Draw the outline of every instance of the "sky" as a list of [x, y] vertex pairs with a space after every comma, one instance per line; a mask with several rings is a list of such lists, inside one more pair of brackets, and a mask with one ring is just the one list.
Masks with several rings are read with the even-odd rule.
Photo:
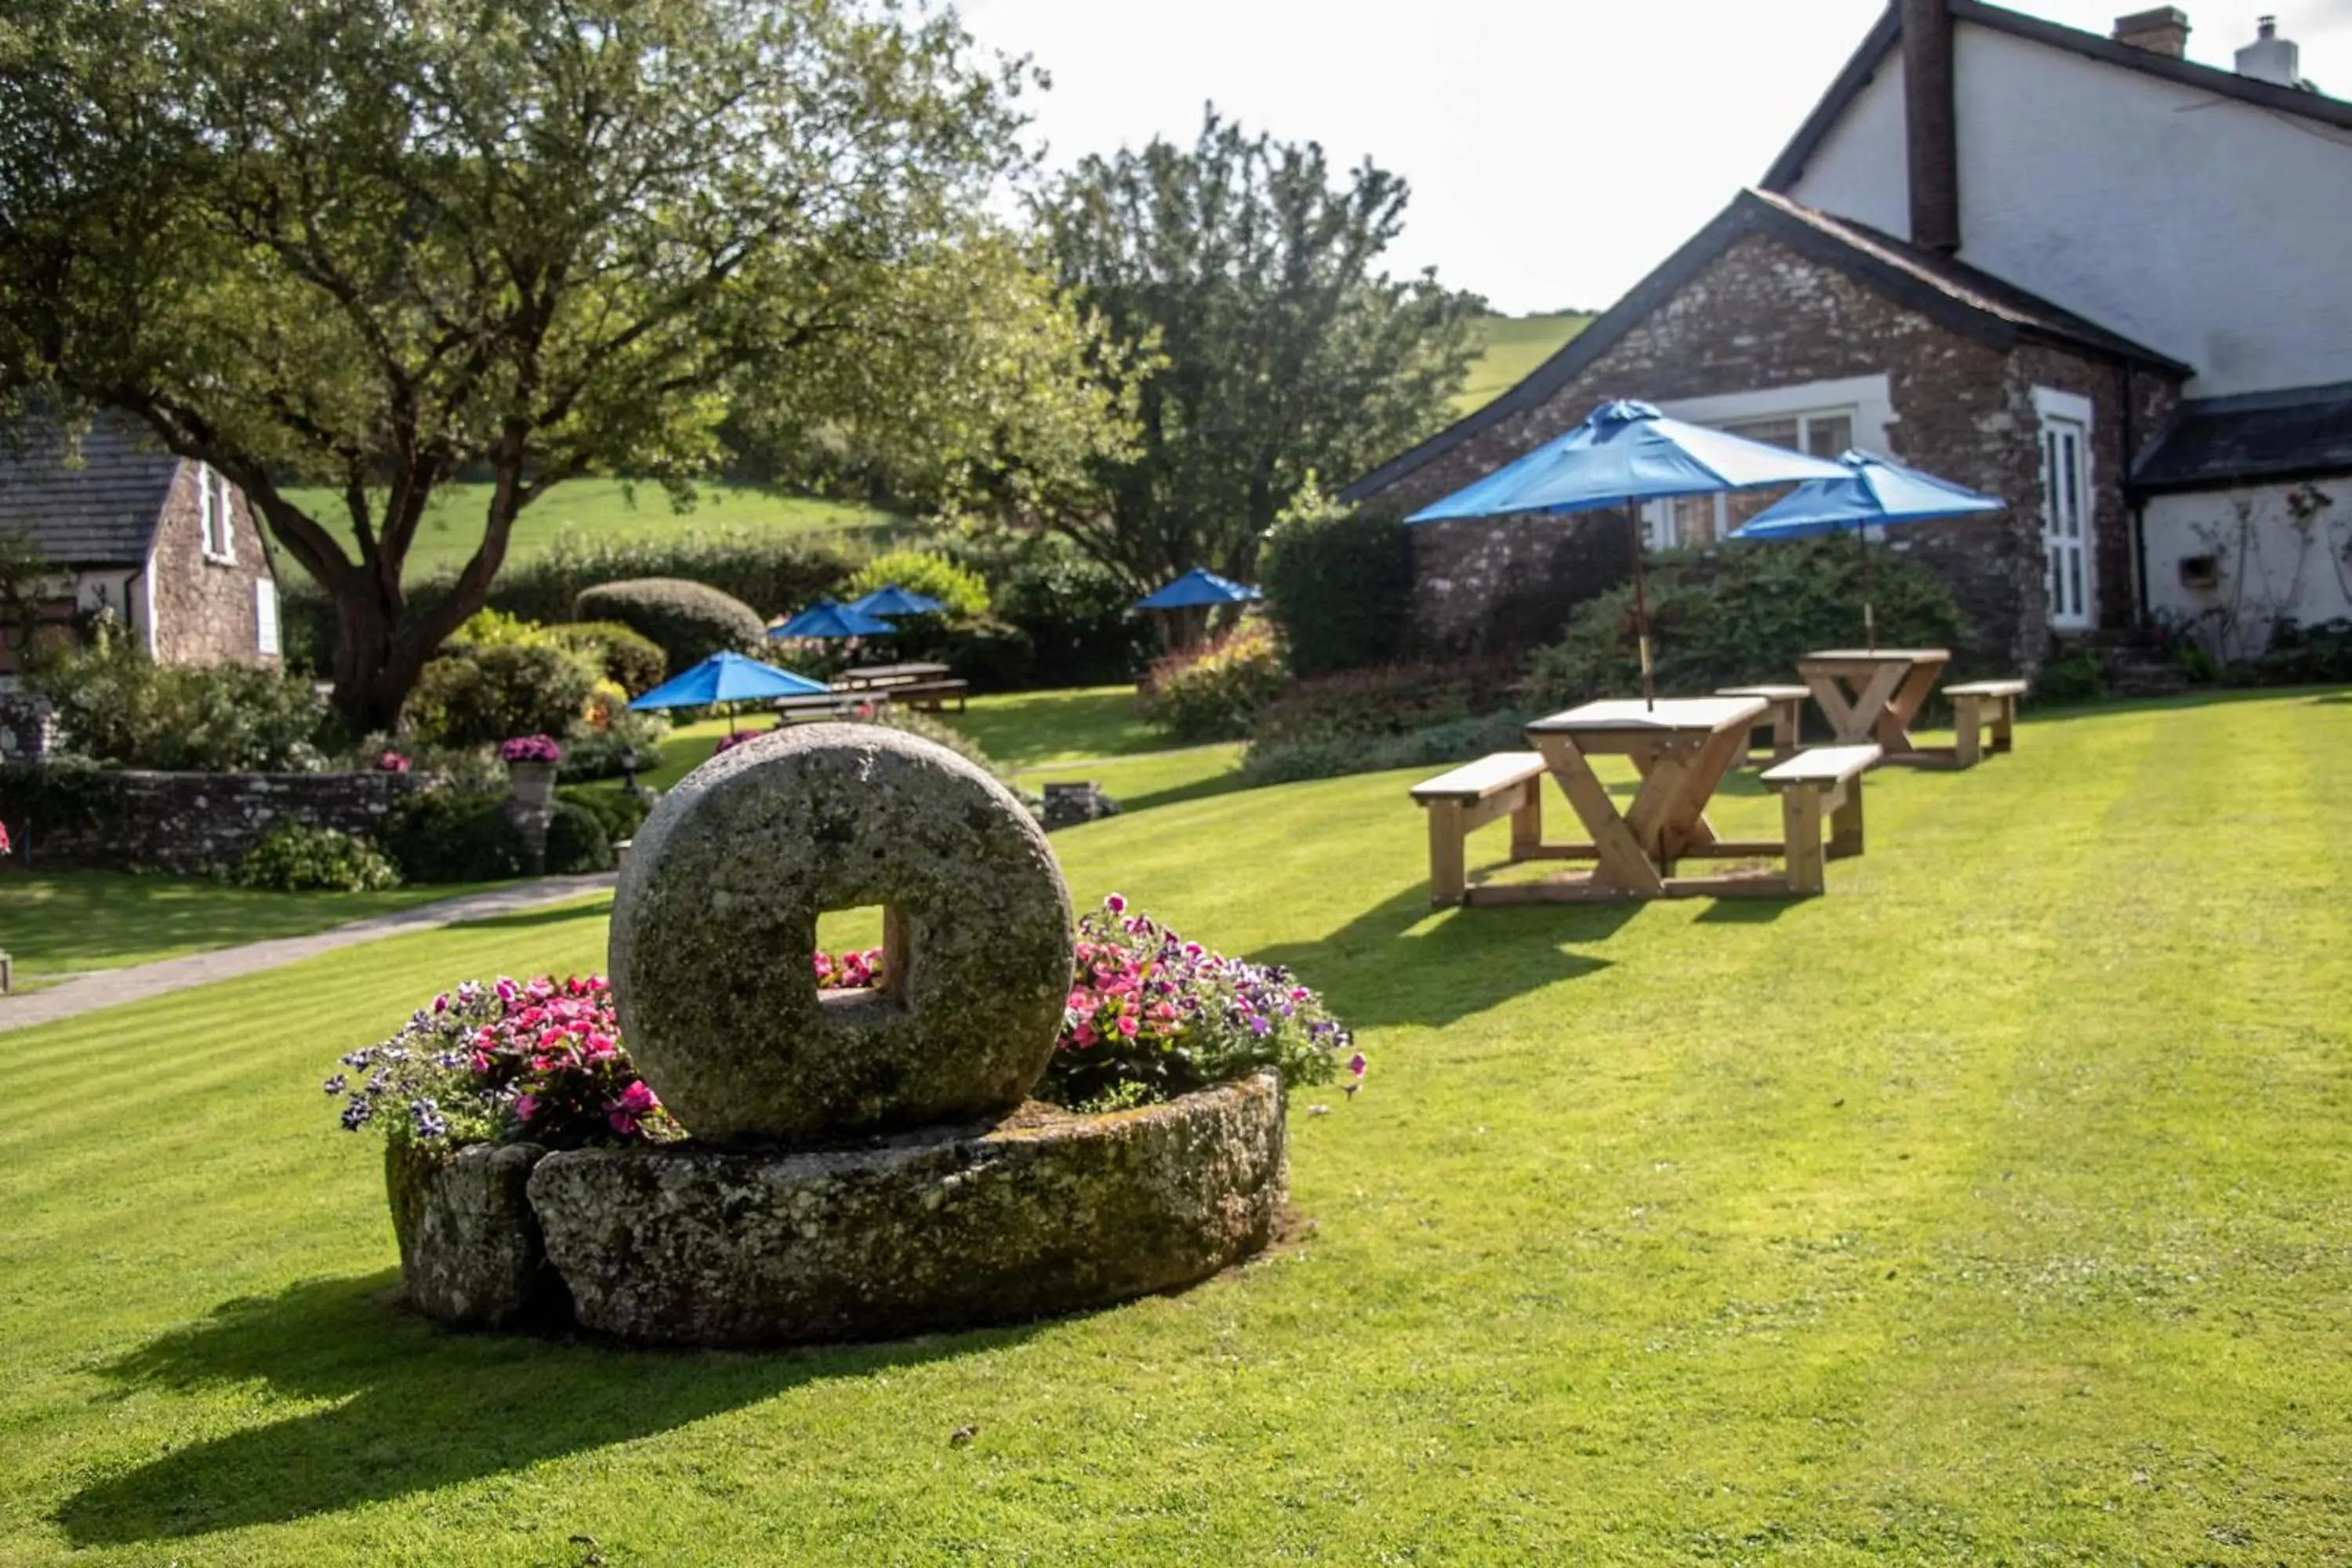
[[[1880, 14], [1883, 0], [961, 0], [965, 24], [984, 45], [1034, 59], [1054, 85], [1028, 100], [1051, 167], [1161, 135], [1189, 143], [1206, 104], [1284, 141], [1319, 141], [1340, 168], [1368, 157], [1407, 178], [1413, 195], [1390, 269], [1435, 268], [1442, 282], [1483, 293], [1507, 313], [1606, 306], [1761, 174]], [[2303, 73], [2341, 97], [2352, 97], [2352, 0], [2183, 0], [2191, 23], [2189, 58], [2227, 68], [2265, 13], [2302, 48]], [[2149, 0], [2012, 0], [2012, 7], [2101, 34]]]

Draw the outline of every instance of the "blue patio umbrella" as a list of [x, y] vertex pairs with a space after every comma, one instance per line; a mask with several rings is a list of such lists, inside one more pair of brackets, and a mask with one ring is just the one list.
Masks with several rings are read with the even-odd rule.
[[1624, 508], [1633, 542], [1637, 634], [1645, 702], [1653, 700], [1652, 661], [1638, 505], [1641, 501], [1847, 477], [1847, 471], [1834, 463], [1666, 416], [1651, 404], [1621, 400], [1602, 404], [1578, 426], [1484, 478], [1408, 517], [1408, 523], [1528, 514], [1560, 514], [1612, 507]]
[[1135, 603], [1138, 609], [1166, 610], [1213, 606], [1259, 600], [1264, 596], [1258, 588], [1237, 584], [1205, 568], [1194, 568]]
[[1734, 540], [1790, 539], [1839, 531], [1854, 532], [1862, 547], [1865, 629], [1870, 649], [1875, 650], [1874, 609], [1872, 603], [1867, 529], [1983, 514], [2003, 510], [2003, 501], [1896, 463], [1881, 456], [1857, 448], [1844, 452], [1838, 461], [1845, 472], [1836, 479], [1807, 481], [1730, 534]]
[[777, 627], [771, 628], [766, 635], [773, 638], [838, 638], [892, 636], [897, 630], [887, 622], [851, 606], [845, 606], [830, 597], [821, 598]]
[[895, 584], [889, 584], [852, 602], [846, 608], [866, 616], [885, 618], [896, 616], [934, 613], [946, 608], [940, 601]]
[[677, 676], [633, 700], [627, 707], [638, 710], [708, 706], [784, 696], [823, 694], [832, 689], [822, 683], [731, 652], [721, 652], [709, 657]]

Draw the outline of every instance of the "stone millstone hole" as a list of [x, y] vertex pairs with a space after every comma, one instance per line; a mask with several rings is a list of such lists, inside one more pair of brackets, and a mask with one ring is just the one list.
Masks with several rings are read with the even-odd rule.
[[897, 905], [887, 904], [822, 910], [816, 918], [816, 948], [836, 962], [845, 952], [879, 947], [882, 953], [878, 983], [870, 988], [819, 990], [819, 1002], [833, 1010], [887, 1006], [902, 1012], [906, 1006], [906, 983], [913, 960], [912, 922]]

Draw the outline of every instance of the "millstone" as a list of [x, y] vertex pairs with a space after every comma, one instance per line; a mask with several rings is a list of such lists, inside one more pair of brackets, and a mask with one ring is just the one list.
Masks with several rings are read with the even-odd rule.
[[[610, 972], [622, 1028], [639, 1072], [681, 1124], [704, 1142], [806, 1142], [1002, 1115], [1037, 1083], [1050, 1057], [1072, 978], [1072, 918], [1067, 890], [1044, 835], [1017, 800], [979, 768], [940, 745], [873, 724], [807, 724], [756, 740], [705, 763], [664, 798], [642, 826], [621, 876], [611, 923]], [[877, 905], [886, 909], [886, 985], [875, 991], [819, 993], [810, 962], [820, 912]]]

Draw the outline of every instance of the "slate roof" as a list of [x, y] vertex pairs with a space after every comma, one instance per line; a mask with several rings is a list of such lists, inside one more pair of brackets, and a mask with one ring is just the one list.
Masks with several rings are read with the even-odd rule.
[[2143, 491], [2197, 489], [2256, 480], [2283, 481], [2352, 472], [2352, 382], [2186, 401], [2155, 447], [2135, 467], [2133, 487]]
[[101, 417], [80, 435], [77, 461], [65, 429], [51, 425], [19, 433], [16, 444], [0, 442], [0, 530], [27, 532], [44, 555], [61, 567], [136, 565], [144, 562], [180, 458], [142, 442], [131, 425]]
[[[2290, 88], [2242, 76], [2231, 70], [2171, 57], [1976, 0], [1948, 0], [1952, 18], [2084, 58], [2264, 109], [2289, 113], [2334, 127], [2352, 129], [2352, 103], [2306, 88]], [[1891, 4], [1760, 182], [1765, 190], [1785, 191], [1801, 177], [1806, 164], [1853, 101], [1881, 68], [1898, 58], [1901, 32], [1898, 10]]]
[[2021, 339], [2049, 341], [2187, 378], [2192, 368], [1948, 256], [1921, 249], [1883, 232], [1801, 205], [1781, 195], [1744, 190], [1727, 209], [1590, 326], [1501, 397], [1346, 487], [1339, 499], [1355, 503], [1368, 499], [1466, 439], [1552, 398], [1740, 238], [1763, 234], [1810, 258], [1836, 268], [1947, 327], [2005, 352]]

